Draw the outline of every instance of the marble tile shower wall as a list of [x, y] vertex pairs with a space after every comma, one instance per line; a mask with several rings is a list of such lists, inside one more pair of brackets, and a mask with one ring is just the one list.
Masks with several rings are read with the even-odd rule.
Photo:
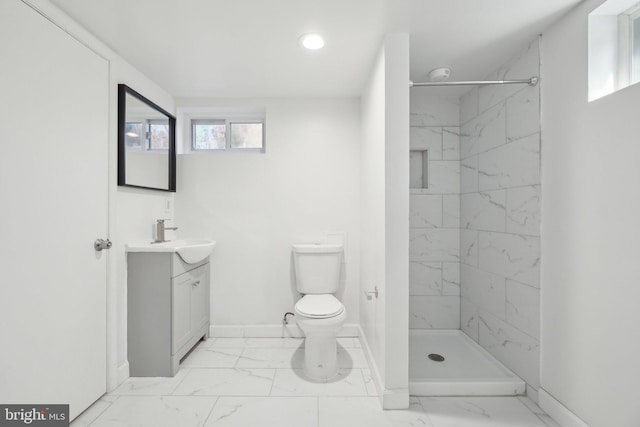
[[[460, 156], [461, 160], [460, 237], [461, 329], [537, 390], [539, 383], [540, 239], [539, 235], [540, 189], [540, 86], [481, 86], [462, 96], [460, 114]], [[489, 76], [488, 80], [522, 79], [539, 74], [539, 42], [537, 38], [526, 50]]]
[[[459, 245], [460, 179], [459, 98], [455, 97], [435, 96], [427, 90], [415, 90], [411, 92], [410, 150], [428, 150], [428, 189], [410, 189], [410, 311], [409, 326], [413, 329], [460, 329]], [[421, 172], [414, 167], [412, 171], [412, 182], [421, 180]], [[417, 152], [420, 161], [422, 156]]]

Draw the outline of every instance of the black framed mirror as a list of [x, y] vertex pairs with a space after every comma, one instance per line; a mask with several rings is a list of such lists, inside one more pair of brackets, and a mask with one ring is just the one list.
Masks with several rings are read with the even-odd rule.
[[136, 91], [124, 84], [118, 84], [118, 185], [172, 192], [176, 192], [176, 176], [175, 117]]

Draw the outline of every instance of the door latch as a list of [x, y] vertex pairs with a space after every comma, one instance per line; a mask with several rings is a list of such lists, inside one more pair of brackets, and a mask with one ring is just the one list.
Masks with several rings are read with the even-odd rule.
[[94, 243], [94, 247], [95, 251], [101, 251], [106, 249], [107, 250], [111, 248], [112, 246], [112, 242], [108, 239], [104, 239], [98, 238]]

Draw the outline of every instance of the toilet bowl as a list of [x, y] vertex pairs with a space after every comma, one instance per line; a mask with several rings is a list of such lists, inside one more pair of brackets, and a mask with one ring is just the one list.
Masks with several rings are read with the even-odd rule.
[[331, 295], [307, 295], [298, 301], [294, 309], [297, 323], [305, 335], [305, 353], [303, 369], [306, 376], [312, 380], [325, 381], [334, 378], [338, 372], [336, 340], [337, 333], [343, 325], [346, 319], [346, 311], [341, 302]]
[[338, 374], [336, 336], [346, 319], [346, 311], [344, 305], [333, 295], [339, 290], [341, 265], [343, 256], [343, 250], [342, 245], [330, 244], [313, 244], [311, 245], [293, 245], [294, 262], [296, 281], [296, 287], [302, 296], [294, 308], [296, 320], [305, 337], [304, 372], [308, 378], [317, 381], [324, 381], [332, 379]]

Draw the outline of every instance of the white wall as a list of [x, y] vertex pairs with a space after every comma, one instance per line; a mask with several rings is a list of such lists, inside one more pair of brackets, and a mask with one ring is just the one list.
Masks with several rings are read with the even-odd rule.
[[[410, 329], [460, 329], [459, 249], [460, 205], [460, 172], [459, 97], [455, 95], [434, 94], [433, 89], [417, 87], [411, 90], [410, 150], [428, 150], [428, 188], [410, 190], [410, 259], [409, 272], [410, 294], [409, 325]], [[420, 173], [419, 169], [411, 165], [411, 175]]]
[[359, 183], [360, 163], [359, 107], [357, 99], [273, 99], [251, 100], [179, 99], [177, 104], [182, 107], [266, 107], [266, 152], [206, 152], [178, 155], [176, 206], [176, 225], [180, 227], [179, 234], [185, 237], [208, 237], [218, 242], [212, 256], [211, 323], [217, 326], [244, 325], [280, 325], [285, 312], [292, 311], [299, 296], [295, 288], [291, 251], [291, 244], [341, 240], [344, 235], [345, 251], [342, 299], [347, 311], [347, 323], [357, 323], [359, 318], [359, 285], [360, 229]]
[[[384, 387], [385, 375], [384, 367], [386, 361], [385, 344], [386, 332], [385, 323], [385, 273], [386, 269], [385, 258], [385, 86], [385, 53], [383, 48], [377, 56], [361, 99], [361, 198], [361, 211], [368, 214], [361, 216], [361, 285], [363, 292], [361, 298], [361, 311], [360, 324], [374, 360], [374, 377], [378, 374], [379, 386]], [[367, 300], [363, 293], [373, 291], [376, 286], [381, 291], [379, 298]]]
[[592, 0], [584, 3], [542, 35], [542, 184], [544, 191], [542, 210], [542, 336], [541, 387], [592, 427], [637, 427], [640, 419], [640, 371], [638, 367], [640, 311], [638, 306], [640, 299], [640, 229], [638, 225], [640, 198], [635, 187], [640, 180], [640, 120], [640, 85], [631, 86], [591, 103], [587, 103], [587, 14], [602, 1]]
[[[125, 244], [130, 242], [153, 241], [152, 229], [156, 218], [173, 218], [173, 205], [174, 193], [123, 187], [117, 187], [117, 85], [122, 82], [140, 93], [173, 115], [175, 109], [173, 97], [124, 61], [116, 57], [110, 60], [110, 81], [109, 150], [110, 156], [109, 197], [110, 239], [114, 242], [110, 252], [108, 296], [111, 305], [109, 314], [110, 332], [108, 336], [110, 352], [110, 370], [117, 366], [117, 374], [111, 373], [110, 387], [114, 387], [128, 377], [127, 348], [127, 280]], [[170, 202], [170, 210], [165, 210], [167, 198]], [[168, 230], [167, 239], [173, 235]]]
[[369, 81], [361, 98], [362, 122], [361, 180], [362, 232], [362, 262], [361, 266], [363, 291], [370, 291], [377, 286], [380, 292], [379, 297], [368, 302], [361, 293], [362, 305], [361, 323], [366, 341], [375, 359], [374, 375], [384, 407], [388, 409], [408, 407], [408, 323], [409, 177], [409, 42], [407, 34], [393, 34], [386, 37], [380, 52], [372, 68]]
[[[461, 326], [462, 330], [528, 383], [528, 394], [536, 400], [539, 383], [540, 240], [539, 223], [540, 199], [540, 86], [512, 85], [508, 86], [485, 86], [471, 90], [461, 99], [461, 199], [460, 203], [461, 303]], [[537, 37], [531, 44], [507, 63], [488, 76], [486, 80], [525, 79], [539, 75], [539, 41]]]

